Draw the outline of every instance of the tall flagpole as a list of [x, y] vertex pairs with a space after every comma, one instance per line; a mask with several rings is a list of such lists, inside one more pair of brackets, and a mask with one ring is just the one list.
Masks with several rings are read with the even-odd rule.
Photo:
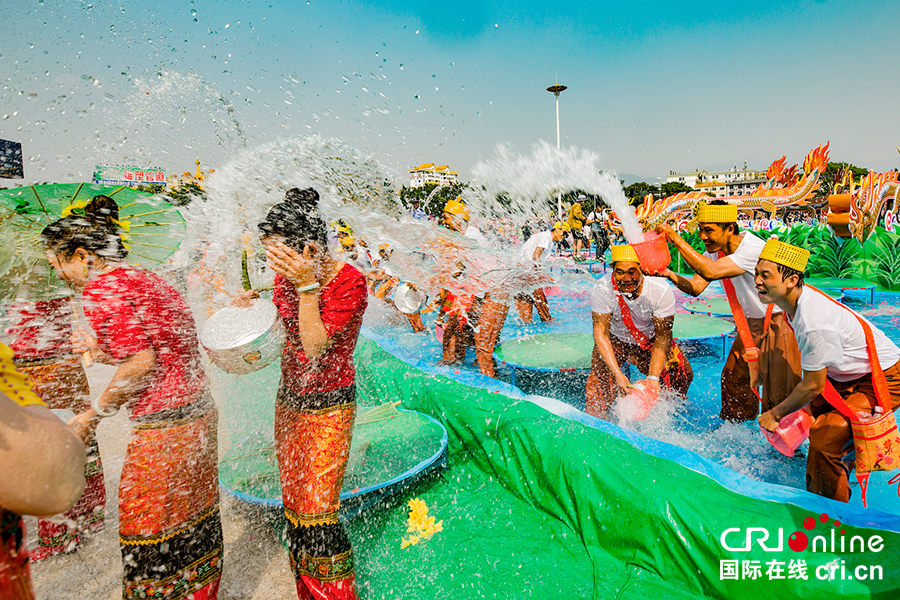
[[[560, 140], [559, 108], [559, 94], [568, 88], [564, 85], [556, 84], [545, 89], [548, 91], [553, 93], [555, 97], [556, 111], [556, 118], [557, 150], [561, 149]], [[557, 204], [558, 218], [562, 220], [561, 190], [558, 190], [557, 199]]]

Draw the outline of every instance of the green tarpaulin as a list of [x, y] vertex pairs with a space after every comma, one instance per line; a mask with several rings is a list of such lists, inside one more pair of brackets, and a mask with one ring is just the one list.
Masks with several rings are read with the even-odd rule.
[[[796, 506], [746, 497], [674, 462], [643, 453], [624, 440], [603, 431], [556, 416], [536, 404], [467, 385], [413, 368], [362, 337], [355, 356], [360, 402], [376, 405], [389, 400], [402, 400], [404, 407], [434, 416], [444, 424], [450, 435], [450, 468], [442, 476], [350, 521], [350, 533], [355, 546], [361, 598], [380, 598], [594, 598], [598, 599], [697, 598], [870, 598], [895, 599], [900, 597], [900, 534], [821, 522], [810, 532], [801, 525], [812, 513]], [[794, 531], [830, 536], [832, 528], [837, 536], [882, 536], [882, 552], [793, 552], [787, 542]], [[445, 529], [423, 543], [400, 550], [400, 539], [406, 532], [407, 509], [404, 500], [420, 496]], [[784, 546], [780, 551], [766, 552], [755, 542], [749, 552], [726, 551], [719, 542], [723, 532], [734, 527], [729, 543], [739, 547], [750, 527], [765, 528], [774, 543], [781, 529]], [[837, 566], [834, 581], [818, 580], [815, 569], [832, 561], [844, 562], [845, 579]], [[848, 579], [858, 566], [882, 568], [882, 580]], [[789, 578], [788, 564], [798, 560], [806, 561], [805, 579]], [[737, 579], [730, 579], [730, 564], [719, 561], [736, 561]]]

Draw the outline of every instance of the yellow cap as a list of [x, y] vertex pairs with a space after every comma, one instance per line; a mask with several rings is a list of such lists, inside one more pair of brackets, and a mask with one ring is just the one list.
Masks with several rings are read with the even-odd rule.
[[611, 248], [611, 263], [620, 262], [619, 261], [640, 263], [640, 262], [634, 248], [630, 245], [613, 245]]
[[561, 230], [568, 231], [571, 229], [569, 225], [568, 224], [561, 221], [557, 221], [553, 226], [552, 229], [554, 230], [558, 229]]
[[356, 240], [352, 237], [342, 237], [341, 239], [340, 237], [340, 242], [343, 247], [352, 247], [356, 245]]
[[454, 215], [461, 214], [465, 220], [469, 220], [470, 215], [466, 205], [461, 202], [461, 197], [457, 198], [458, 199], [448, 201], [444, 208], [444, 212]]
[[736, 223], [738, 214], [737, 205], [732, 204], [722, 205], [718, 205], [700, 204], [696, 212], [696, 221], [702, 223]]
[[760, 255], [759, 259], [774, 262], [800, 272], [804, 272], [806, 268], [810, 254], [808, 250], [781, 241], [773, 237], [768, 239]]

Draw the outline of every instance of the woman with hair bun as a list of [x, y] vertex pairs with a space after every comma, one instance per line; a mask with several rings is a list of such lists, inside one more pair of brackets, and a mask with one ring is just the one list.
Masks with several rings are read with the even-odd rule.
[[216, 598], [221, 576], [223, 543], [218, 501], [217, 452], [217, 413], [202, 366], [197, 334], [189, 308], [176, 290], [154, 273], [124, 262], [127, 251], [117, 230], [118, 208], [112, 199], [99, 195], [85, 207], [84, 216], [70, 215], [48, 226], [42, 233], [48, 260], [60, 277], [82, 295], [85, 315], [97, 337], [78, 331], [71, 337], [76, 354], [89, 351], [94, 359], [118, 367], [110, 384], [87, 410], [75, 416], [69, 423], [85, 441], [90, 438], [101, 418], [113, 416], [124, 405], [132, 423], [132, 439], [128, 445], [119, 488], [119, 528], [124, 567], [123, 597], [208, 600]]
[[[357, 599], [351, 542], [338, 519], [339, 497], [349, 452], [356, 409], [355, 372], [352, 357], [368, 300], [365, 277], [351, 265], [335, 260], [327, 250], [328, 228], [318, 209], [319, 194], [313, 189], [292, 189], [287, 191], [284, 201], [273, 207], [259, 227], [269, 266], [276, 272], [274, 300], [288, 332], [282, 360], [282, 375], [276, 401], [275, 436], [285, 513], [289, 522], [287, 534], [290, 563], [295, 577], [299, 599]], [[246, 305], [255, 294], [246, 291], [236, 303]]]

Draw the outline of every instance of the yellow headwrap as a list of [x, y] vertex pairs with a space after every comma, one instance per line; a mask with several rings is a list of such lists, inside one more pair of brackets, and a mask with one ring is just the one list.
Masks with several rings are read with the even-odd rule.
[[613, 245], [611, 248], [611, 263], [615, 263], [620, 261], [640, 263], [639, 259], [633, 247], [629, 245]]
[[552, 230], [560, 229], [558, 230], [569, 231], [571, 230], [570, 226], [566, 223], [559, 221], [557, 221], [553, 226]]
[[470, 217], [468, 209], [461, 201], [461, 197], [454, 200], [448, 201], [444, 208], [444, 212], [454, 215], [462, 215], [465, 220], [468, 221]]
[[760, 255], [759, 259], [774, 262], [803, 273], [806, 268], [810, 254], [810, 251], [781, 241], [774, 237], [768, 239]]
[[696, 213], [696, 220], [700, 223], [720, 223], [724, 224], [736, 222], [738, 213], [737, 206], [732, 204], [722, 205], [718, 205], [700, 204]]

